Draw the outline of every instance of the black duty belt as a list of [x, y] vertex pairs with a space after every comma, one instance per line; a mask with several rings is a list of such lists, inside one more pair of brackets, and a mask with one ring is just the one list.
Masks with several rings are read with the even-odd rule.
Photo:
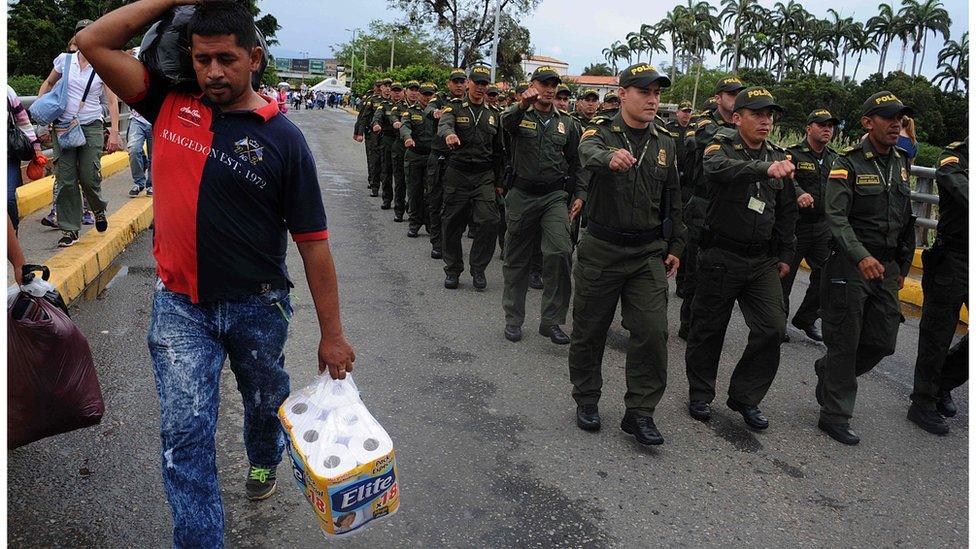
[[706, 232], [702, 239], [701, 247], [705, 249], [713, 247], [725, 250], [746, 257], [754, 258], [757, 257], [768, 257], [770, 254], [770, 244], [767, 242], [760, 242], [746, 243], [737, 241], [712, 232]]
[[870, 255], [880, 262], [893, 261], [897, 260], [897, 248], [885, 248], [865, 246]]
[[662, 239], [660, 227], [651, 230], [631, 232], [632, 231], [622, 231], [604, 226], [588, 218], [586, 228], [588, 232], [596, 238], [616, 245], [630, 247], [646, 245], [655, 241]]
[[558, 190], [565, 190], [564, 183], [562, 179], [547, 183], [543, 182], [534, 181], [519, 177], [515, 177], [512, 182], [512, 186], [534, 196], [542, 196]]
[[492, 170], [494, 167], [494, 162], [465, 162], [452, 159], [449, 162], [448, 166], [464, 173], [473, 174]]

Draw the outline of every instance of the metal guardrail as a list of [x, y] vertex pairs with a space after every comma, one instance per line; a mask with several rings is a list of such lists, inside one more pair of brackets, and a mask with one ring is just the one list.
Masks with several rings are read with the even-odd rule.
[[916, 224], [916, 242], [919, 247], [928, 247], [930, 243], [929, 239], [930, 233], [936, 229], [938, 218], [933, 216], [933, 206], [938, 206], [939, 198], [937, 194], [937, 187], [935, 183], [936, 169], [927, 167], [913, 166], [910, 174], [916, 177], [916, 188], [911, 194], [913, 214], [917, 217]]

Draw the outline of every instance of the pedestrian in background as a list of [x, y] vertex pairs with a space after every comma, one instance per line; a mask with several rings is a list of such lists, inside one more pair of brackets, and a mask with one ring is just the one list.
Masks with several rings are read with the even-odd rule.
[[[33, 151], [35, 157], [41, 155], [41, 147], [27, 113], [15, 91], [8, 84], [7, 94], [8, 124], [23, 133]], [[17, 157], [11, 147], [11, 143], [8, 142], [8, 150], [7, 159], [8, 169], [7, 174], [8, 202], [7, 213], [14, 230], [19, 229], [19, 216], [16, 193], [16, 189], [23, 184], [21, 166], [22, 159]]]

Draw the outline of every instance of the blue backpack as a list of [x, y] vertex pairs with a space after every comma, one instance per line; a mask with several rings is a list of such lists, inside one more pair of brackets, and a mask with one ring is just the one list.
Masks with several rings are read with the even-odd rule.
[[42, 125], [48, 125], [58, 120], [66, 109], [67, 105], [68, 93], [67, 89], [72, 58], [71, 54], [65, 56], [62, 77], [49, 92], [34, 101], [28, 110], [35, 123]]

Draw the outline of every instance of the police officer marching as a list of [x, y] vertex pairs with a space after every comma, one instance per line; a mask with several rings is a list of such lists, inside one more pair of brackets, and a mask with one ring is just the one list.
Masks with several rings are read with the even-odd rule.
[[450, 154], [450, 150], [443, 137], [438, 134], [438, 125], [445, 109], [452, 104], [460, 105], [464, 94], [467, 73], [461, 69], [452, 69], [447, 85], [447, 95], [432, 98], [424, 112], [425, 120], [433, 137], [426, 175], [424, 194], [427, 211], [428, 229], [430, 233], [431, 250], [430, 257], [437, 260], [442, 259], [442, 217], [444, 190], [443, 180]]
[[599, 98], [599, 94], [595, 88], [587, 88], [582, 91], [576, 102], [575, 111], [572, 115], [583, 129], [588, 125], [591, 119], [595, 116], [600, 104]]
[[[519, 103], [510, 107], [502, 116], [502, 123], [512, 150], [512, 179], [505, 200], [507, 230], [505, 244], [503, 307], [506, 319], [505, 338], [514, 342], [521, 340], [531, 262], [541, 240], [543, 292], [541, 321], [539, 332], [558, 345], [571, 342], [560, 326], [565, 323], [571, 294], [570, 276], [572, 248], [568, 224], [582, 209], [585, 199], [585, 192], [580, 182], [579, 139], [578, 126], [567, 113], [556, 108], [554, 100], [561, 80], [557, 72], [549, 66], [541, 66], [531, 76], [531, 87], [524, 92]], [[567, 213], [567, 181], [574, 186], [574, 200], [571, 210]]]
[[936, 174], [939, 196], [939, 216], [936, 239], [933, 246], [922, 253], [923, 270], [922, 287], [925, 296], [919, 330], [918, 355], [915, 365], [914, 388], [911, 397], [912, 403], [908, 418], [923, 429], [935, 434], [947, 434], [950, 426], [940, 416], [953, 417], [957, 411], [950, 392], [968, 379], [968, 333], [950, 350], [950, 345], [959, 320], [960, 308], [968, 303], [968, 137], [965, 141], [952, 143], [941, 153]]
[[784, 302], [787, 314], [790, 310], [789, 300], [791, 291], [801, 260], [805, 259], [810, 269], [809, 285], [800, 306], [792, 319], [792, 324], [814, 341], [823, 341], [822, 333], [815, 323], [819, 315], [821, 273], [829, 255], [830, 234], [824, 211], [824, 201], [828, 176], [837, 155], [828, 145], [833, 136], [835, 128], [839, 121], [827, 109], [817, 109], [807, 117], [806, 135], [803, 141], [789, 148], [796, 171], [798, 218], [796, 226], [796, 252], [790, 265], [790, 272], [782, 279]]
[[424, 188], [428, 163], [433, 137], [433, 127], [425, 121], [425, 111], [436, 89], [433, 83], [425, 83], [419, 86], [419, 93], [416, 102], [402, 109], [399, 131], [399, 135], [405, 146], [404, 168], [406, 183], [408, 226], [407, 237], [416, 238], [421, 227], [426, 225], [430, 233], [424, 194]]
[[377, 197], [380, 186], [381, 172], [381, 159], [379, 147], [379, 134], [372, 131], [372, 120], [378, 106], [389, 93], [388, 82], [383, 79], [379, 79], [374, 82], [373, 93], [364, 98], [359, 111], [354, 131], [354, 140], [359, 141], [364, 141], [367, 159], [368, 187], [371, 191], [371, 197]]
[[670, 80], [646, 63], [625, 68], [618, 81], [622, 107], [612, 118], [596, 117], [584, 132], [580, 144], [580, 160], [592, 176], [586, 206], [589, 222], [578, 246], [578, 260], [574, 270], [573, 329], [569, 354], [569, 373], [577, 406], [576, 421], [579, 428], [593, 432], [601, 427], [598, 405], [602, 390], [602, 361], [608, 329], [614, 317], [618, 299], [622, 304], [623, 321], [630, 333], [626, 362], [626, 411], [620, 427], [642, 444], [663, 444], [663, 439], [652, 417], [665, 389], [667, 376], [667, 278], [676, 272], [684, 243], [675, 150], [672, 138], [653, 125], [662, 88], [670, 86]]
[[372, 131], [379, 135], [380, 174], [379, 178], [382, 194], [382, 200], [381, 209], [386, 210], [392, 208], [393, 194], [393, 181], [395, 166], [395, 149], [399, 141], [397, 130], [393, 127], [394, 119], [393, 120], [394, 109], [403, 98], [403, 84], [398, 82], [392, 82], [389, 87], [391, 96], [383, 99], [377, 106], [372, 121]]
[[783, 112], [769, 91], [760, 86], [741, 90], [735, 98], [732, 119], [738, 130], [733, 134], [718, 132], [704, 150], [703, 173], [707, 183], [708, 203], [702, 235], [691, 325], [685, 355], [689, 389], [689, 415], [700, 421], [710, 420], [718, 366], [733, 305], [737, 301], [749, 330], [748, 343], [731, 376], [727, 407], [741, 414], [748, 427], [759, 430], [766, 429], [769, 423], [758, 407], [768, 390], [777, 372], [786, 319], [780, 279], [787, 274], [794, 251], [794, 228], [797, 212], [793, 182], [794, 168], [785, 150], [767, 141], [775, 113]]
[[692, 306], [697, 284], [697, 272], [699, 244], [708, 204], [707, 180], [703, 164], [705, 148], [711, 146], [714, 136], [723, 128], [734, 134], [737, 130], [733, 120], [736, 97], [739, 92], [745, 88], [745, 84], [735, 76], [721, 79], [717, 84], [715, 94], [716, 109], [710, 113], [707, 109], [694, 128], [694, 135], [689, 137], [686, 132], [686, 145], [689, 157], [686, 168], [686, 180], [691, 192], [685, 206], [684, 217], [688, 230], [688, 245], [682, 258], [684, 276], [681, 291], [682, 302], [678, 335], [685, 340], [692, 323], [693, 310]]
[[[821, 300], [823, 334], [828, 353], [814, 364], [818, 378], [816, 397], [821, 406], [818, 427], [840, 443], [856, 445], [860, 439], [850, 428], [857, 389], [857, 377], [873, 369], [881, 359], [894, 353], [901, 316], [898, 295], [910, 268], [915, 246], [914, 225], [910, 202], [908, 157], [895, 147], [902, 127], [902, 117], [913, 113], [893, 93], [883, 91], [873, 95], [863, 104], [860, 122], [867, 134], [860, 144], [842, 151], [834, 163], [827, 186], [825, 209], [834, 247], [824, 269]], [[912, 407], [931, 416], [937, 412]]]
[[459, 277], [464, 268], [461, 244], [462, 232], [470, 210], [476, 229], [470, 253], [470, 270], [474, 289], [483, 290], [488, 286], [485, 271], [494, 253], [498, 218], [498, 211], [494, 193], [502, 191], [497, 185], [501, 177], [504, 150], [498, 113], [484, 103], [491, 72], [487, 66], [479, 65], [472, 67], [468, 77], [466, 99], [459, 104], [453, 103], [444, 109], [438, 125], [438, 132], [452, 152], [444, 176], [444, 202], [442, 215], [445, 271], [444, 288], [455, 289], [459, 287]]

